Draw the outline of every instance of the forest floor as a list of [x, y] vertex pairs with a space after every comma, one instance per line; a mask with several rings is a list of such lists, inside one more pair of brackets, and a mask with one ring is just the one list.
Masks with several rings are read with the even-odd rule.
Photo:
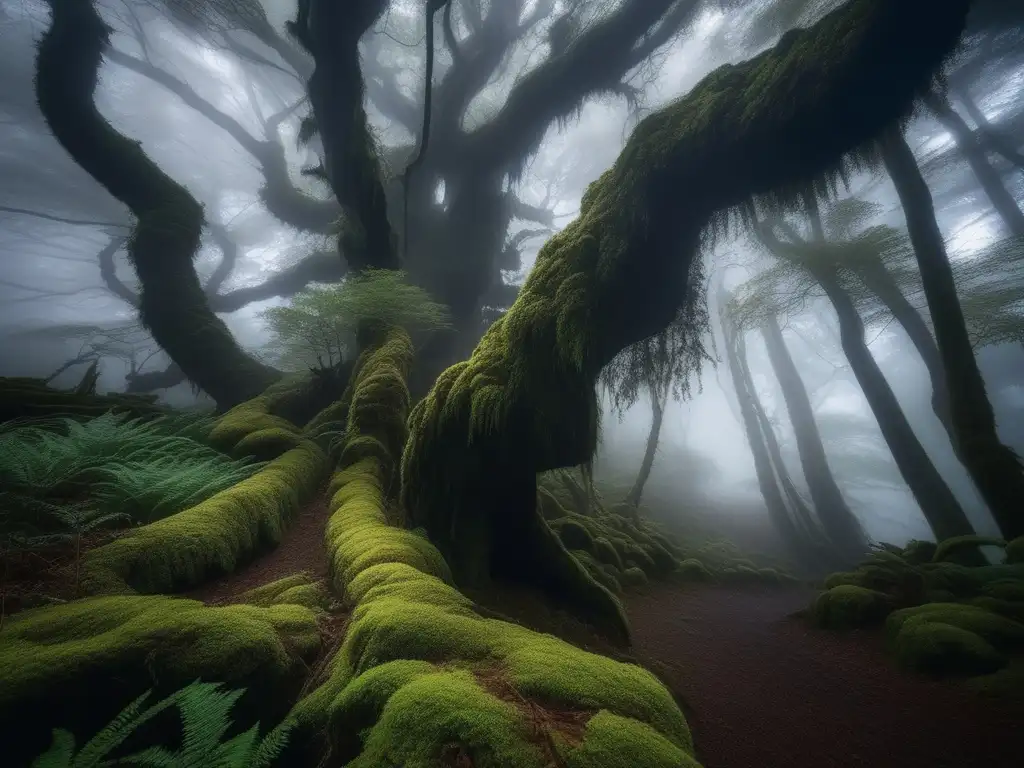
[[957, 684], [914, 677], [897, 669], [885, 651], [881, 631], [830, 632], [813, 628], [794, 614], [807, 606], [814, 593], [806, 588], [658, 585], [626, 597], [636, 657], [657, 662], [662, 677], [683, 700], [703, 768], [847, 768], [1009, 768], [1022, 765], [1020, 727], [1024, 720], [1024, 703], [985, 698]]

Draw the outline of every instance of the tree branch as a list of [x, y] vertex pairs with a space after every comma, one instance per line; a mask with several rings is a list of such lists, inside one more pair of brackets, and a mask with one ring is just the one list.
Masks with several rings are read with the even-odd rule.
[[291, 296], [304, 290], [310, 283], [317, 282], [331, 283], [339, 281], [349, 272], [344, 262], [340, 259], [335, 251], [317, 251], [293, 265], [282, 270], [263, 282], [253, 286], [240, 288], [210, 297], [209, 302], [212, 309], [219, 313], [233, 312], [253, 302], [279, 297]]
[[0, 206], [0, 212], [23, 215], [66, 224], [103, 227], [130, 228], [130, 224], [63, 217], [32, 210], [6, 206]]

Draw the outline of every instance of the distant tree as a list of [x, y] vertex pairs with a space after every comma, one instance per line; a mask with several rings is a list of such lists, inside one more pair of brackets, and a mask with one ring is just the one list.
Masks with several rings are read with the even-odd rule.
[[449, 318], [446, 307], [432, 300], [424, 290], [409, 283], [401, 271], [369, 269], [338, 284], [310, 288], [294, 296], [288, 305], [268, 309], [261, 313], [273, 335], [269, 345], [270, 355], [283, 371], [297, 371], [315, 367], [332, 367], [353, 356], [357, 348], [356, 335], [361, 323], [370, 322], [403, 327], [415, 334], [448, 328]]
[[614, 411], [622, 418], [644, 392], [649, 397], [652, 409], [652, 421], [641, 466], [631, 489], [626, 495], [625, 503], [638, 507], [654, 462], [663, 424], [664, 412], [670, 396], [677, 401], [690, 398], [693, 379], [698, 378], [705, 362], [715, 364], [716, 359], [707, 347], [710, 336], [705, 336], [704, 329], [708, 327], [707, 299], [702, 263], [695, 259], [687, 284], [688, 296], [684, 303], [685, 310], [677, 314], [673, 322], [659, 333], [623, 349], [600, 373], [599, 383], [608, 394]]

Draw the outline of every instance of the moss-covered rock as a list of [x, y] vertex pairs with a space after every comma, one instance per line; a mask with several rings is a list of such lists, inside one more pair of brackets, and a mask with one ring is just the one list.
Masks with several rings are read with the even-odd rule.
[[887, 634], [891, 637], [897, 636], [909, 624], [937, 622], [967, 630], [978, 635], [997, 648], [1010, 649], [1024, 647], [1024, 624], [1012, 620], [978, 606], [955, 603], [935, 603], [900, 610], [891, 614], [886, 623]]
[[935, 621], [909, 622], [901, 628], [894, 642], [896, 656], [901, 665], [911, 670], [937, 676], [972, 676], [992, 673], [1003, 667], [1007, 661], [993, 646], [975, 633], [959, 627]]
[[1007, 543], [1004, 552], [1004, 562], [1008, 564], [1024, 564], [1024, 536], [1013, 539]]
[[678, 573], [679, 578], [688, 581], [710, 581], [713, 577], [708, 568], [699, 560], [695, 558], [686, 558], [679, 564]]
[[822, 592], [814, 602], [811, 614], [815, 622], [820, 626], [831, 629], [850, 629], [880, 623], [893, 608], [892, 600], [883, 593], [853, 585], [839, 585]]
[[932, 558], [932, 562], [955, 562], [965, 565], [983, 565], [985, 561], [979, 551], [979, 547], [991, 546], [998, 547], [1005, 547], [1007, 543], [1004, 539], [997, 537], [974, 535], [964, 535], [943, 540], [937, 546]]
[[633, 587], [638, 586], [643, 586], [649, 582], [647, 575], [643, 570], [634, 566], [628, 567], [622, 571], [622, 578], [621, 580], [624, 585]]
[[113, 718], [127, 703], [151, 687], [164, 696], [198, 678], [225, 682], [231, 687], [250, 688], [242, 706], [270, 723], [283, 716], [321, 642], [314, 612], [299, 605], [209, 607], [197, 601], [170, 597], [133, 595], [89, 598], [61, 605], [31, 610], [6, 619], [0, 639], [0, 733], [5, 743], [5, 761], [12, 765], [25, 765], [49, 743], [49, 729], [57, 723], [84, 740]]
[[303, 572], [277, 580], [245, 592], [238, 597], [236, 602], [267, 607], [274, 605], [301, 605], [317, 611], [326, 610], [330, 604], [331, 597], [324, 584], [308, 573]]

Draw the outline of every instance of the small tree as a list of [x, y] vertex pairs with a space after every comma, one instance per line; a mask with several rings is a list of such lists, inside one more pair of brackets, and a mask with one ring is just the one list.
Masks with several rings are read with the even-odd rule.
[[434, 301], [426, 291], [409, 283], [404, 272], [378, 269], [369, 269], [336, 285], [314, 287], [295, 295], [289, 305], [269, 309], [262, 313], [272, 333], [271, 350], [276, 364], [285, 370], [296, 371], [314, 367], [332, 367], [351, 357], [355, 346], [355, 332], [360, 323], [370, 321], [402, 327], [411, 332], [435, 331], [450, 327], [447, 307]]

